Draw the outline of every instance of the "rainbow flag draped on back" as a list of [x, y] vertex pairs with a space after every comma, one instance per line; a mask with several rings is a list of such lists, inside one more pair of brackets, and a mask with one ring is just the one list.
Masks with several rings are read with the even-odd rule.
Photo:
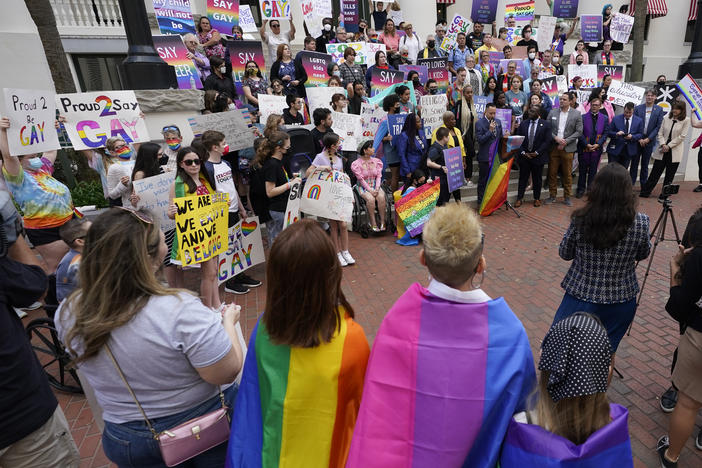
[[[491, 149], [492, 158], [490, 172], [481, 204], [479, 210], [479, 214], [483, 216], [488, 216], [502, 206], [507, 199], [507, 194], [511, 169], [514, 159], [511, 154], [517, 151], [521, 145], [524, 138], [523, 136], [508, 136], [505, 143], [495, 143], [493, 144], [497, 147]], [[498, 144], [499, 144], [499, 155], [496, 155]]]
[[385, 317], [376, 336], [368, 365], [362, 402], [347, 464], [347, 468], [430, 467], [495, 467], [503, 438], [513, 414], [523, 408], [535, 384], [533, 357], [524, 328], [502, 298], [476, 303], [456, 302], [440, 298], [415, 282], [398, 300]]
[[625, 407], [615, 404], [610, 404], [611, 423], [592, 434], [584, 444], [577, 445], [536, 425], [519, 423], [513, 420], [510, 423], [500, 459], [500, 468], [528, 468], [532, 467], [547, 468], [600, 468], [605, 466], [623, 468], [633, 467], [632, 454], [627, 422], [628, 413]]
[[263, 323], [259, 321], [251, 336], [234, 413], [226, 464], [227, 468], [288, 467], [344, 467], [360, 403], [369, 348], [362, 328], [348, 316], [341, 320], [341, 327], [330, 343], [325, 343], [315, 348], [293, 348], [272, 343]]

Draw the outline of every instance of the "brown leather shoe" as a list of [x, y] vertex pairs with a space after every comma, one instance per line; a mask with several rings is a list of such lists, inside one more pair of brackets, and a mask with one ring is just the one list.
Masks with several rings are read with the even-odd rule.
[[534, 200], [533, 205], [535, 207], [540, 207], [542, 204], [541, 200]]
[[522, 201], [523, 200], [519, 199], [517, 201], [516, 199], [515, 205], [514, 203], [515, 208], [521, 207], [522, 205]]

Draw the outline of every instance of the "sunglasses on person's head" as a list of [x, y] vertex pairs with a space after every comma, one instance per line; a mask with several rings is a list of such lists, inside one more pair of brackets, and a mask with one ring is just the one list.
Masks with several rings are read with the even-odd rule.
[[129, 212], [141, 221], [147, 224], [153, 224], [153, 220], [150, 215], [142, 211], [127, 207], [119, 206], [114, 208]]
[[199, 158], [195, 159], [184, 159], [183, 162], [186, 166], [199, 165], [200, 165], [201, 162]]
[[177, 127], [173, 126], [165, 126], [164, 128], [163, 126], [162, 133], [164, 133], [170, 131], [174, 131], [176, 132], [180, 130]]

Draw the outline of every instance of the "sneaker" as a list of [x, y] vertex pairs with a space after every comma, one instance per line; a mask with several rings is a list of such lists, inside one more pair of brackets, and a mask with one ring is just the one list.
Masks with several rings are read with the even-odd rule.
[[243, 273], [241, 273], [235, 277], [236, 282], [246, 287], [251, 288], [255, 288], [261, 286], [262, 282], [251, 277]]
[[695, 446], [698, 450], [702, 450], [702, 429], [700, 429], [695, 440]]
[[662, 410], [666, 413], [671, 413], [674, 409], [676, 405], [678, 397], [678, 391], [672, 386], [667, 389], [661, 397], [659, 403]]
[[339, 262], [343, 268], [344, 267], [348, 265], [348, 264], [341, 252], [338, 252], [337, 255]]
[[238, 282], [233, 279], [231, 279], [225, 282], [225, 289], [224, 287], [225, 292], [231, 293], [239, 295], [247, 294], [250, 290], [248, 287]]
[[548, 197], [544, 202], [544, 204], [548, 205], [556, 203], [556, 198], [554, 197]]
[[572, 200], [571, 202], [570, 198], [565, 198], [563, 202], [566, 206], [572, 206]]
[[660, 463], [661, 468], [677, 468], [678, 464], [677, 462], [673, 462], [669, 460], [664, 456], [669, 446], [669, 440], [667, 435], [664, 435], [658, 440], [656, 448], [659, 457]]
[[694, 192], [702, 192], [702, 184], [700, 184], [694, 188], [693, 191]]
[[348, 251], [343, 251], [341, 253], [345, 260], [347, 264], [348, 265], [352, 265], [356, 263], [355, 260]]
[[20, 319], [22, 319], [27, 316], [27, 312], [24, 311], [24, 310], [17, 308], [13, 308], [15, 312]]
[[[476, 186], [472, 181], [468, 180], [466, 184], [466, 187], [470, 189], [471, 188], [475, 187]], [[702, 188], [702, 185], [701, 186]]]

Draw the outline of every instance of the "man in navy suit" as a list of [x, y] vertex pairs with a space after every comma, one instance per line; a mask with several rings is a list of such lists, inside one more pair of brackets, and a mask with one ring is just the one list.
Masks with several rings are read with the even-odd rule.
[[477, 140], [480, 146], [477, 157], [479, 168], [479, 178], [477, 191], [478, 195], [478, 206], [480, 206], [485, 190], [489, 173], [491, 149], [495, 142], [499, 143], [502, 136], [502, 126], [499, 120], [495, 118], [496, 112], [496, 107], [494, 103], [487, 103], [483, 117], [476, 122], [476, 134]]
[[640, 118], [634, 115], [634, 103], [628, 101], [624, 108], [624, 113], [615, 117], [612, 121], [609, 128], [608, 135], [611, 139], [607, 150], [608, 154], [609, 162], [618, 162], [627, 169], [632, 158], [638, 154], [639, 148], [639, 141], [644, 135], [644, 121]]
[[537, 105], [530, 107], [527, 113], [528, 120], [523, 120], [517, 130], [517, 134], [525, 137], [522, 143], [518, 157], [519, 173], [518, 195], [515, 207], [521, 206], [530, 175], [532, 179], [534, 202], [534, 206], [538, 208], [542, 204], [540, 199], [542, 186], [543, 168], [549, 157], [549, 151], [552, 140], [552, 134], [549, 122], [540, 118], [541, 108]]
[[657, 135], [663, 121], [664, 115], [663, 109], [655, 103], [657, 96], [657, 92], [653, 89], [648, 89], [645, 95], [645, 103], [635, 107], [634, 111], [634, 115], [640, 118], [644, 121], [644, 136], [639, 140], [638, 153], [632, 158], [630, 172], [632, 179], [632, 183], [636, 183], [639, 162], [641, 163], [640, 178], [641, 187], [647, 182], [648, 176], [648, 164], [657, 139]]

